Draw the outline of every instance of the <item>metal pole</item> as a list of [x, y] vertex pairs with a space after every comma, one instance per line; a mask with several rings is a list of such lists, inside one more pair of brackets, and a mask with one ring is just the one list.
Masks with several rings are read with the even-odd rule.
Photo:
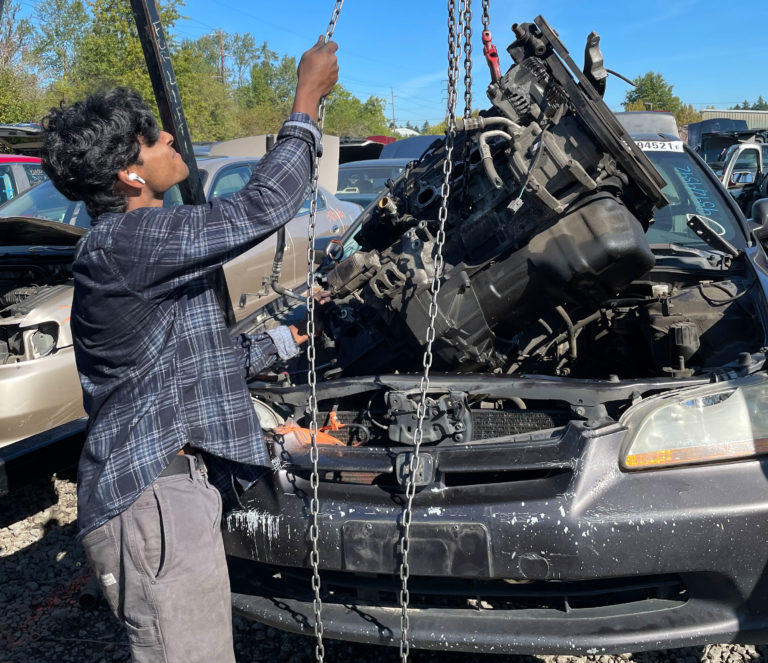
[[[185, 204], [201, 204], [206, 202], [176, 79], [171, 61], [170, 53], [156, 6], [154, 0], [130, 0], [133, 13], [163, 127], [173, 136], [176, 147], [189, 169], [189, 177], [179, 184], [182, 199]], [[226, 319], [227, 324], [231, 326], [235, 321], [234, 311], [228, 296], [223, 270], [219, 269], [211, 275], [210, 281]]]

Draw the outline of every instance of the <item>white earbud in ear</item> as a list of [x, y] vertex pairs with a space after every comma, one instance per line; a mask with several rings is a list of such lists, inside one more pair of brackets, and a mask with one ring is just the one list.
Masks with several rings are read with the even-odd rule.
[[146, 184], [146, 181], [140, 176], [136, 173], [132, 172], [128, 174], [127, 179], [132, 181], [136, 181], [142, 184]]

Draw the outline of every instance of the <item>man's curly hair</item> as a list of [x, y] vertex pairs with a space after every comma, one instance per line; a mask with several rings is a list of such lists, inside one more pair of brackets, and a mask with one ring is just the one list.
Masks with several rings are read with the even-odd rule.
[[43, 169], [58, 190], [70, 200], [84, 201], [88, 214], [94, 219], [104, 212], [125, 212], [127, 197], [115, 190], [118, 172], [130, 165], [141, 163], [139, 156], [140, 151], [139, 136], [150, 146], [158, 140], [159, 130], [155, 118], [139, 94], [131, 89], [119, 87], [108, 92], [89, 96], [85, 101], [75, 103], [68, 107], [52, 108], [42, 123], [47, 133], [41, 154]]

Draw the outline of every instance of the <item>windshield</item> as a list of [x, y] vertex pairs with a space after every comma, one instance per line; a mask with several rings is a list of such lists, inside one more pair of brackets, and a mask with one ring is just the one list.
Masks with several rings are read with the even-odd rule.
[[337, 186], [337, 192], [352, 193], [376, 193], [384, 189], [388, 179], [396, 179], [405, 169], [405, 164], [401, 165], [371, 165], [348, 167], [343, 165], [339, 167]]
[[86, 211], [84, 203], [71, 201], [64, 197], [53, 185], [48, 179], [0, 206], [0, 217], [29, 217], [40, 218], [90, 229], [90, 218]]
[[678, 244], [707, 249], [707, 245], [686, 225], [688, 214], [697, 214], [710, 220], [710, 224], [716, 233], [739, 248], [744, 248], [745, 240], [737, 216], [728, 203], [725, 192], [711, 174], [706, 173], [698, 163], [686, 152], [680, 141], [637, 141], [640, 146], [667, 183], [663, 190], [670, 204], [654, 211], [654, 222], [647, 232], [648, 244]]

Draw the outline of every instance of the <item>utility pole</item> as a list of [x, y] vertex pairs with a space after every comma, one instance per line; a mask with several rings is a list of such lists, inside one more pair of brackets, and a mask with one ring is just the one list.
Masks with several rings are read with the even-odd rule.
[[395, 117], [394, 95], [393, 88], [391, 88], [391, 94], [392, 116], [392, 128], [393, 130], [397, 127]]
[[223, 38], [223, 33], [221, 29], [219, 29], [219, 39], [220, 61], [220, 73], [222, 86], [225, 83], [224, 78], [224, 61]]

